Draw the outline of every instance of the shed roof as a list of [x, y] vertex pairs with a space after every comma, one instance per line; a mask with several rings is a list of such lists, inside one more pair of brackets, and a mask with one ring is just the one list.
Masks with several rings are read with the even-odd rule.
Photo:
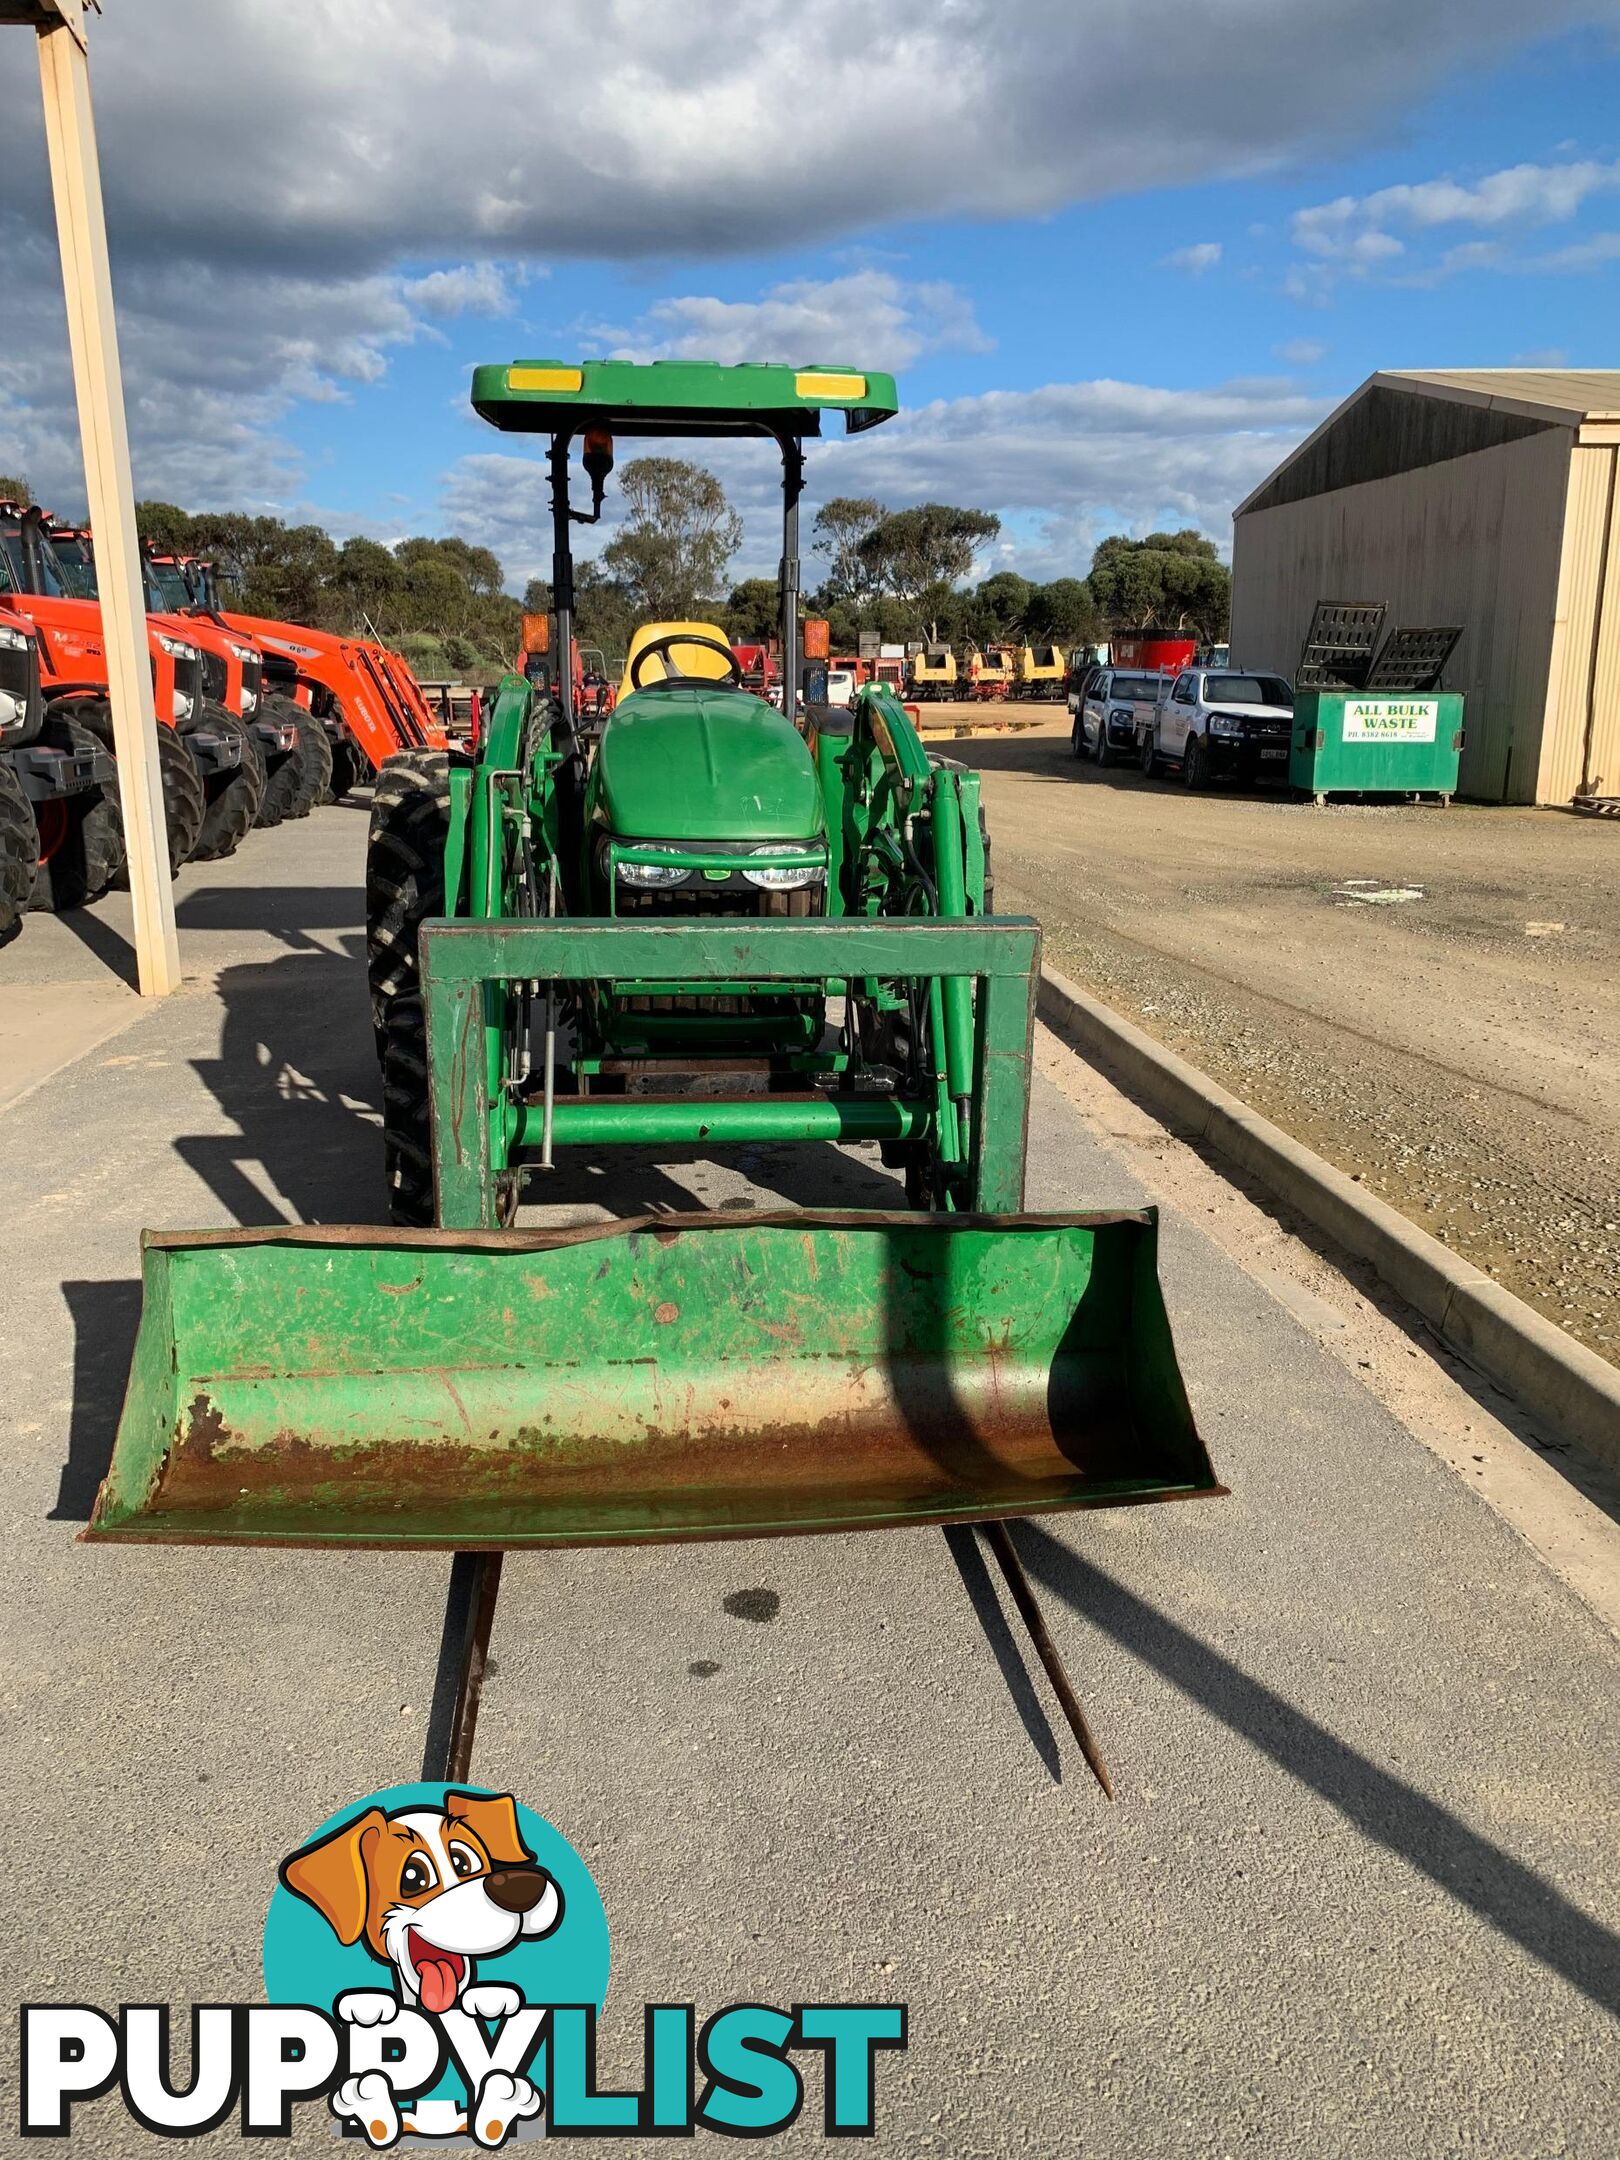
[[1458, 457], [1553, 427], [1576, 429], [1589, 420], [1620, 420], [1620, 370], [1505, 369], [1382, 370], [1358, 387], [1239, 504], [1234, 516]]
[[1587, 419], [1620, 417], [1620, 369], [1596, 370], [1528, 369], [1383, 370], [1370, 381], [1414, 384], [1432, 395], [1486, 404], [1494, 408], [1533, 412], [1568, 425], [1578, 425]]

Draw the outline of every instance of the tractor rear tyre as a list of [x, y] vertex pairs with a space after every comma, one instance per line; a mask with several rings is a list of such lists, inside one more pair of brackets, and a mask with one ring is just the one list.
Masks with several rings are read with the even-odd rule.
[[419, 991], [418, 940], [422, 922], [445, 912], [443, 853], [449, 829], [449, 753], [444, 751], [407, 750], [386, 759], [378, 773], [371, 807], [366, 876], [367, 958], [373, 1024], [381, 1057], [389, 1007], [400, 997], [415, 997]]
[[332, 760], [332, 773], [326, 798], [330, 803], [341, 803], [355, 787], [371, 777], [371, 768], [364, 755], [345, 733], [334, 738], [330, 737]]
[[32, 806], [9, 760], [0, 756], [0, 945], [10, 941], [16, 932], [29, 901], [39, 857], [39, 836]]
[[[171, 877], [176, 876], [193, 852], [207, 809], [204, 780], [197, 764], [176, 729], [160, 722], [156, 731]], [[72, 708], [73, 723], [87, 730], [108, 753], [117, 757], [110, 705], [103, 699], [75, 702]], [[121, 840], [116, 883], [128, 884]]]
[[[93, 901], [122, 875], [127, 857], [116, 777], [110, 781], [49, 804], [40, 829], [40, 860], [28, 902], [38, 912], [67, 912]], [[85, 713], [100, 711], [110, 728], [109, 710], [97, 700], [47, 712], [43, 739], [67, 750], [92, 751], [103, 743], [100, 734], [85, 724]], [[159, 728], [160, 739], [173, 731]]]
[[256, 779], [255, 827], [262, 822], [262, 807], [264, 794], [268, 784], [268, 764], [264, 747], [250, 722], [242, 720], [244, 751], [244, 764], [251, 763]]
[[298, 722], [300, 737], [298, 754], [301, 770], [301, 785], [296, 799], [288, 815], [294, 819], [305, 817], [328, 797], [333, 765], [331, 742], [324, 725], [310, 713], [301, 708]]
[[261, 748], [244, 722], [220, 706], [204, 705], [203, 722], [216, 734], [236, 737], [243, 746], [240, 766], [205, 777], [206, 809], [191, 860], [215, 860], [231, 856], [254, 825], [262, 795], [263, 758]]
[[[258, 816], [259, 828], [268, 829], [280, 824], [285, 814], [285, 802], [295, 785], [293, 780], [281, 781], [280, 776], [297, 760], [297, 747], [272, 758], [266, 756], [266, 776]], [[267, 721], [296, 723], [302, 709], [292, 699], [273, 693], [261, 697], [260, 711]]]
[[435, 1222], [435, 1207], [425, 1017], [421, 996], [413, 991], [390, 1000], [379, 1038], [380, 1050], [385, 1171], [390, 1219], [402, 1227], [427, 1227]]
[[173, 728], [159, 724], [157, 735], [169, 848], [171, 875], [176, 875], [193, 854], [207, 811], [206, 783], [197, 762], [185, 744], [184, 737]]

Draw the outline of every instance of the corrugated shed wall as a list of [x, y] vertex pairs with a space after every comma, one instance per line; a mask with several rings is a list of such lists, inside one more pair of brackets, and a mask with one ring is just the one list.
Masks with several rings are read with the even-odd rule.
[[1536, 801], [1573, 433], [1556, 427], [1524, 439], [1446, 462], [1240, 516], [1234, 525], [1233, 660], [1292, 675], [1316, 601], [1387, 602], [1390, 626], [1462, 625], [1464, 633], [1444, 680], [1468, 699], [1460, 792], [1484, 800]]
[[1538, 799], [1566, 803], [1584, 780], [1601, 793], [1620, 793], [1620, 487], [1616, 487], [1620, 449], [1608, 444], [1577, 447], [1572, 454], [1548, 702], [1548, 723], [1543, 739]]

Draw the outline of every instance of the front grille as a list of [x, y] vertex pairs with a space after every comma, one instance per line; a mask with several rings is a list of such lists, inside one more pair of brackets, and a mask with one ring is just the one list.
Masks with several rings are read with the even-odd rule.
[[[671, 919], [760, 919], [820, 915], [823, 911], [823, 887], [773, 892], [749, 886], [737, 875], [729, 886], [710, 884], [659, 890], [636, 890], [619, 885], [617, 915]], [[757, 995], [751, 998], [722, 995], [643, 996], [623, 999], [623, 1009], [629, 1012], [759, 1016], [774, 1013], [790, 1018], [800, 1003], [791, 992], [779, 996]]]
[[201, 693], [202, 667], [200, 657], [189, 659], [176, 657], [173, 662], [176, 697], [191, 699], [193, 712], [197, 707]]
[[245, 702], [257, 703], [262, 687], [263, 663], [261, 658], [255, 657], [243, 662], [243, 689]]
[[202, 652], [201, 665], [203, 693], [207, 698], [220, 703], [224, 701], [227, 684], [227, 666], [223, 655], [205, 648]]
[[697, 883], [675, 888], [637, 889], [620, 882], [616, 902], [616, 914], [660, 917], [754, 919], [781, 917], [803, 917], [822, 914], [823, 887], [811, 887], [785, 891], [770, 891], [748, 885], [737, 872], [729, 884]]

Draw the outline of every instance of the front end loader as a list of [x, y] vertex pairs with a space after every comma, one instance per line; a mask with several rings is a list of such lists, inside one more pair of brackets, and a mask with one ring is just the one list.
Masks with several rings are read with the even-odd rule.
[[[782, 710], [751, 692], [720, 629], [694, 621], [643, 625], [631, 643], [624, 691], [598, 732], [584, 728], [571, 668], [504, 681], [474, 753], [417, 748], [383, 765], [373, 801], [367, 891], [371, 1011], [381, 1058], [389, 1200], [396, 1227], [147, 1235], [143, 1323], [113, 1462], [86, 1536], [99, 1539], [446, 1548], [456, 1553], [428, 1775], [464, 1775], [502, 1551], [518, 1547], [738, 1537], [1000, 1518], [1219, 1493], [1186, 1401], [1156, 1271], [1153, 1211], [1026, 1214], [1024, 1175], [1039, 927], [995, 914], [977, 775], [928, 754], [890, 687], [865, 685], [850, 707], [800, 706], [798, 584], [803, 447], [832, 412], [857, 433], [896, 411], [892, 379], [842, 368], [536, 361], [477, 369], [472, 402], [496, 427], [548, 438], [555, 653], [573, 649], [572, 524], [599, 514], [618, 438], [753, 439], [776, 445], [782, 466]], [[870, 1211], [695, 1212], [562, 1228], [517, 1226], [553, 1165], [616, 1151], [872, 1142], [894, 1175], [893, 1206]], [[575, 443], [592, 493], [588, 512], [571, 499]]]
[[313, 799], [341, 800], [355, 787], [370, 782], [388, 759], [405, 748], [444, 748], [448, 735], [405, 662], [380, 644], [282, 620], [245, 614], [235, 602], [235, 573], [213, 562], [192, 558], [183, 562], [199, 616], [233, 635], [252, 640], [263, 656], [261, 707], [266, 716], [291, 723], [299, 733], [301, 764], [322, 774]]

